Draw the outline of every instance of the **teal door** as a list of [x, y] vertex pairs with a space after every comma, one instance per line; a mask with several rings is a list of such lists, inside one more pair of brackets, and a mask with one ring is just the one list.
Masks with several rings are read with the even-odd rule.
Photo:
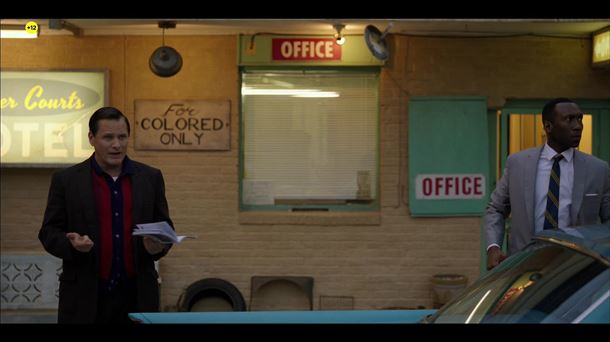
[[487, 103], [486, 97], [412, 97], [409, 101], [408, 128], [409, 202], [410, 215], [415, 216], [479, 216], [484, 212], [484, 208], [489, 196], [490, 182], [489, 145]]

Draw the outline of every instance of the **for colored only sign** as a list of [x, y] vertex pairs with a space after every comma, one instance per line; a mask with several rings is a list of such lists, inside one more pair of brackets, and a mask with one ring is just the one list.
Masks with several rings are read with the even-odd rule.
[[416, 199], [428, 199], [432, 200], [445, 199], [481, 199], [485, 194], [485, 178], [483, 174], [421, 174], [416, 176]]
[[135, 148], [141, 150], [230, 150], [230, 101], [152, 100], [135, 100]]
[[274, 38], [272, 41], [272, 60], [341, 60], [341, 55], [342, 51], [340, 45], [336, 44], [334, 39], [322, 38]]

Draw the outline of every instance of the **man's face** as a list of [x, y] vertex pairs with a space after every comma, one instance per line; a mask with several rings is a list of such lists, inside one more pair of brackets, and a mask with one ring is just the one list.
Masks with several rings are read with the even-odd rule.
[[555, 107], [553, 121], [551, 122], [545, 122], [545, 129], [549, 145], [554, 148], [557, 152], [561, 152], [571, 147], [578, 147], [581, 138], [583, 127], [582, 118], [583, 120], [583, 114], [579, 107], [574, 103], [567, 102], [565, 103], [558, 103]]
[[98, 132], [94, 135], [89, 131], [89, 142], [94, 147], [96, 160], [102, 169], [107, 172], [121, 170], [123, 160], [126, 154], [129, 133], [128, 135], [127, 125], [124, 119], [120, 118], [119, 120], [105, 119], [98, 121]]

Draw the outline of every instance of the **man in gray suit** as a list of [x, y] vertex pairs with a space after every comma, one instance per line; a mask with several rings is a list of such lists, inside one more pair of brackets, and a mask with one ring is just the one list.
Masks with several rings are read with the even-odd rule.
[[527, 149], [509, 156], [503, 174], [496, 187], [486, 208], [485, 222], [487, 241], [487, 270], [497, 266], [506, 256], [502, 254], [501, 249], [505, 233], [505, 220], [512, 212], [510, 237], [508, 244], [510, 255], [522, 249], [535, 234], [546, 228], [552, 228], [610, 222], [610, 168], [608, 163], [595, 157], [574, 149], [579, 145], [583, 128], [583, 113], [577, 104], [566, 98], [558, 98], [550, 101], [543, 107], [542, 118], [547, 140], [544, 146]]

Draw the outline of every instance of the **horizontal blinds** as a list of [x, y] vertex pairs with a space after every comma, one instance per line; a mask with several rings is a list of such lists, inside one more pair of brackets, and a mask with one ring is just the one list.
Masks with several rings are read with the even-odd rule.
[[242, 94], [244, 141], [244, 204], [273, 204], [283, 199], [374, 199], [377, 191], [377, 142], [378, 82], [376, 74], [309, 74], [305, 75], [259, 74], [243, 74]]

